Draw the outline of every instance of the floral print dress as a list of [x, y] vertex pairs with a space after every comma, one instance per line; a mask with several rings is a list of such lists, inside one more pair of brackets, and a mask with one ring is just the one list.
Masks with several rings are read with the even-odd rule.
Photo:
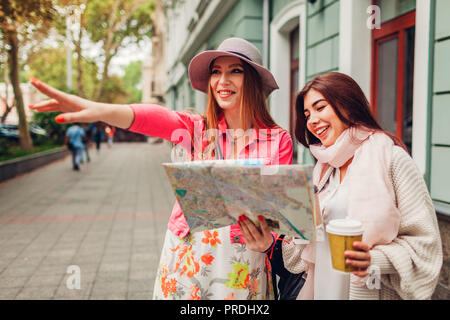
[[153, 299], [162, 299], [205, 300], [253, 300], [273, 299], [270, 264], [265, 254], [251, 251], [246, 248], [244, 241], [236, 242], [229, 238], [231, 225], [227, 227], [190, 234], [184, 238], [177, 237], [169, 230], [167, 231], [154, 288]]
[[[185, 220], [179, 207], [174, 206], [167, 230], [153, 292], [153, 299], [240, 299], [273, 299], [273, 290], [270, 263], [265, 254], [249, 250], [236, 231], [240, 227], [236, 225], [194, 233], [184, 233]], [[189, 150], [192, 146], [184, 140], [178, 141], [179, 137], [173, 139], [173, 133], [183, 130], [193, 137], [194, 159], [230, 159], [234, 158], [231, 152], [234, 148], [227, 137], [228, 127], [223, 113], [219, 116], [217, 127], [220, 135], [217, 139], [217, 158], [215, 148], [208, 149], [209, 139], [194, 139], [202, 136], [207, 130], [205, 118], [201, 115], [175, 111], [153, 104], [130, 105], [134, 113], [133, 123], [128, 130], [149, 136], [159, 137], [180, 145], [184, 149]], [[246, 146], [238, 153], [237, 158], [254, 159], [259, 158], [270, 159], [270, 164], [291, 164], [293, 151], [292, 139], [287, 131], [277, 128], [254, 130]], [[196, 155], [195, 150], [202, 150]]]

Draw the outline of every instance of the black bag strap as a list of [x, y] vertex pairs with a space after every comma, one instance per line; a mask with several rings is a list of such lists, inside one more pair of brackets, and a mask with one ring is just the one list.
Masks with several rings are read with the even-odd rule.
[[[285, 236], [281, 234], [276, 240], [272, 253], [268, 252], [268, 257], [272, 267], [272, 279], [274, 291], [274, 295], [276, 300], [295, 300], [304, 284], [303, 273], [298, 274], [294, 274], [287, 270], [284, 266], [282, 255], [282, 243]], [[279, 281], [277, 281], [277, 274], [279, 278]]]

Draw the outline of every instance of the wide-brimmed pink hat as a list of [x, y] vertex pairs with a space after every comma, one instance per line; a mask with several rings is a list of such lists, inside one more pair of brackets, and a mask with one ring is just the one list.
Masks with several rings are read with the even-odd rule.
[[269, 70], [262, 66], [262, 56], [258, 49], [251, 43], [241, 38], [228, 38], [222, 42], [216, 50], [207, 50], [196, 55], [191, 61], [188, 69], [190, 81], [193, 88], [206, 93], [208, 92], [210, 72], [210, 66], [213, 60], [219, 57], [227, 56], [231, 56], [239, 58], [249, 64], [257, 71], [261, 78], [263, 85], [263, 90], [267, 97], [272, 91], [279, 88], [273, 75]]

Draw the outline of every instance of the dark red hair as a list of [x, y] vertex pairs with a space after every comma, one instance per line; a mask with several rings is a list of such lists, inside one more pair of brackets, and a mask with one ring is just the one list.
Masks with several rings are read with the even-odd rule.
[[312, 144], [320, 144], [320, 140], [311, 133], [307, 128], [306, 124], [307, 122], [304, 113], [304, 99], [308, 92], [313, 89], [321, 94], [327, 101], [333, 109], [340, 120], [349, 127], [358, 126], [360, 125], [372, 130], [385, 133], [393, 140], [395, 144], [407, 150], [407, 148], [401, 140], [392, 134], [382, 129], [371, 113], [370, 105], [361, 88], [352, 78], [345, 74], [334, 72], [320, 75], [308, 82], [302, 90], [297, 94], [295, 107], [297, 118], [295, 132], [296, 139], [303, 145], [308, 148]]

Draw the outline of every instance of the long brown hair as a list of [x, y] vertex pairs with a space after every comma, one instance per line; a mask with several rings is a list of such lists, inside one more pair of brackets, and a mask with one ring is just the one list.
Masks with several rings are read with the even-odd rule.
[[[255, 69], [244, 61], [241, 60], [243, 66], [244, 72], [243, 92], [242, 94], [240, 111], [241, 125], [242, 129], [245, 131], [251, 128], [259, 129], [262, 128], [273, 128], [278, 127], [277, 125], [269, 113], [266, 101], [266, 97], [262, 89], [263, 87], [261, 78]], [[218, 124], [218, 120], [222, 110], [214, 97], [211, 86], [208, 87], [208, 102], [205, 114], [206, 121], [208, 129], [216, 129]], [[214, 65], [212, 61], [211, 66]]]
[[340, 120], [349, 127], [361, 125], [372, 130], [385, 133], [393, 140], [395, 144], [403, 148], [408, 151], [401, 139], [382, 129], [372, 114], [369, 102], [368, 101], [359, 85], [349, 76], [341, 73], [333, 72], [320, 75], [308, 82], [302, 90], [297, 94], [295, 107], [297, 118], [295, 131], [295, 135], [298, 141], [307, 148], [312, 144], [319, 144], [320, 140], [311, 133], [307, 128], [307, 122], [304, 113], [304, 99], [308, 92], [313, 89], [323, 95], [333, 109]]

